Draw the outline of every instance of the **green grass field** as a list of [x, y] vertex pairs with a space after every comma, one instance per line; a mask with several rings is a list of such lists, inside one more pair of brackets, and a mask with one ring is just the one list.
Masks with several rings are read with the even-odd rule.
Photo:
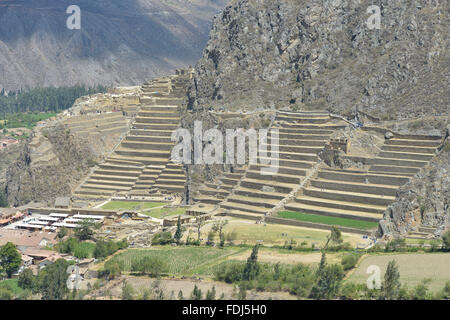
[[155, 218], [160, 219], [171, 216], [180, 215], [184, 215], [186, 211], [186, 208], [158, 208], [150, 211], [146, 211], [142, 213], [146, 215]]
[[209, 247], [163, 247], [155, 247], [151, 249], [130, 249], [116, 255], [105, 263], [105, 266], [114, 262], [123, 263], [124, 271], [131, 271], [131, 266], [133, 261], [140, 259], [146, 256], [155, 256], [166, 262], [168, 266], [168, 273], [179, 276], [186, 275], [184, 276], [212, 274], [212, 266], [216, 265], [226, 260], [227, 257], [247, 249], [233, 247], [223, 248], [224, 249]]
[[167, 203], [155, 202], [141, 202], [121, 201], [111, 201], [101, 207], [102, 209], [109, 210], [131, 210], [135, 209], [139, 211], [139, 210], [143, 210], [157, 207], [167, 205]]
[[[48, 119], [57, 115], [57, 113], [51, 112], [45, 113], [38, 113], [26, 114], [28, 113], [11, 114], [7, 115], [6, 122], [6, 128], [26, 128], [30, 129], [34, 127], [37, 122]], [[0, 128], [3, 128], [5, 125], [5, 121], [1, 120], [0, 124]]]
[[299, 213], [297, 212], [283, 211], [278, 213], [278, 217], [289, 219], [293, 219], [301, 221], [317, 223], [347, 227], [355, 228], [360, 229], [372, 229], [377, 227], [378, 223], [351, 219], [336, 217], [324, 216], [320, 215]]
[[12, 292], [13, 292], [15, 296], [19, 294], [24, 290], [18, 286], [18, 279], [16, 278], [14, 279], [8, 279], [1, 281], [0, 282], [0, 288], [6, 288]]

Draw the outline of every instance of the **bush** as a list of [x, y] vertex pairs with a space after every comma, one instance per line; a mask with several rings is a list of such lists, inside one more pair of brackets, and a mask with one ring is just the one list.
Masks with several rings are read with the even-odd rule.
[[444, 248], [446, 250], [450, 250], [450, 231], [447, 231], [442, 237]]
[[394, 239], [386, 244], [385, 251], [386, 252], [392, 252], [401, 251], [401, 249], [404, 249], [406, 245], [406, 241], [404, 238], [400, 238], [398, 239]]
[[219, 266], [216, 270], [215, 275], [215, 279], [221, 281], [223, 281], [227, 283], [234, 283], [239, 281], [242, 279], [242, 275], [245, 267], [245, 263], [241, 262], [236, 263], [232, 262], [234, 263], [226, 263], [219, 265]]
[[14, 297], [14, 293], [10, 290], [8, 288], [0, 287], [0, 300], [12, 300]]
[[152, 244], [155, 245], [162, 245], [169, 244], [173, 242], [172, 236], [170, 232], [163, 232], [155, 235], [152, 240]]
[[350, 254], [345, 254], [342, 258], [341, 263], [343, 267], [344, 271], [350, 270], [351, 269], [355, 267], [358, 261], [360, 256], [359, 254], [349, 253]]

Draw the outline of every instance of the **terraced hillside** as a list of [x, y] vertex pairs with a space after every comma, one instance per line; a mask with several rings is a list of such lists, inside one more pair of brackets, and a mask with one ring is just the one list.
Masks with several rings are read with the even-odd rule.
[[75, 190], [74, 195], [80, 198], [109, 198], [113, 196], [144, 197], [156, 194], [183, 194], [186, 178], [184, 168], [177, 164], [171, 163], [170, 158], [171, 150], [174, 144], [171, 140], [172, 131], [178, 128], [180, 121], [180, 106], [183, 102], [182, 95], [185, 91], [185, 85], [191, 74], [184, 74], [158, 79], [142, 85], [139, 109], [130, 130], [126, 136], [104, 163], [100, 164], [86, 180]]
[[74, 116], [64, 121], [64, 124], [69, 128], [71, 132], [79, 135], [83, 135], [90, 136], [94, 138], [104, 135], [116, 133], [125, 133], [127, 130], [127, 121], [123, 114], [118, 112], [110, 112], [106, 113], [86, 115]]
[[430, 161], [440, 143], [440, 137], [430, 136], [396, 136], [392, 139], [387, 140], [376, 157], [369, 160], [370, 166], [368, 171], [352, 170], [344, 170], [325, 168], [320, 169], [316, 177], [311, 179], [309, 183], [292, 202], [286, 205], [285, 209], [290, 211], [338, 217], [377, 222], [381, 219], [389, 204], [395, 201], [398, 188], [408, 182], [410, 178]]
[[[278, 156], [279, 160], [278, 172], [274, 175], [263, 174], [262, 170], [268, 166], [261, 163], [268, 163], [269, 158], [258, 158], [258, 164], [249, 166], [243, 177], [232, 191], [220, 205], [227, 215], [257, 219], [266, 214], [298, 188], [309, 172], [318, 161], [318, 153], [323, 149], [334, 129], [345, 126], [343, 123], [330, 123], [330, 116], [324, 112], [304, 112], [300, 113], [278, 113], [272, 127], [279, 129], [279, 137], [278, 154], [272, 153], [270, 157]], [[270, 137], [267, 142], [269, 151], [271, 142]]]
[[[269, 215], [276, 217], [276, 212], [288, 211], [290, 218], [295, 219], [295, 213], [299, 213], [299, 221], [304, 214], [345, 219], [372, 223], [381, 220], [389, 204], [395, 201], [398, 189], [403, 185], [433, 158], [441, 139], [437, 136], [426, 136], [396, 135], [390, 139], [386, 139], [379, 152], [374, 157], [363, 159], [368, 166], [357, 169], [342, 169], [328, 167], [317, 155], [330, 143], [330, 138], [335, 130], [344, 128], [347, 124], [340, 120], [332, 120], [327, 112], [278, 112], [272, 127], [279, 129], [279, 141], [278, 145], [279, 169], [275, 175], [263, 175], [260, 170], [268, 166], [261, 164], [264, 158], [258, 157], [258, 164], [251, 165], [238, 172], [225, 174], [215, 183], [206, 183], [193, 198], [195, 202], [216, 205], [215, 213], [255, 220], [260, 220]], [[312, 227], [323, 227], [320, 223], [304, 222]]]

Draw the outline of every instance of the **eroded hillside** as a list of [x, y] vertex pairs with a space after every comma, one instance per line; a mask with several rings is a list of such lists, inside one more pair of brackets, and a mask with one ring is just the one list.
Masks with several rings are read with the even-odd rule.
[[[0, 81], [0, 89], [13, 90], [29, 87], [60, 86], [70, 86], [76, 84], [94, 85], [98, 84], [111, 85], [123, 85], [138, 84], [152, 77], [173, 72], [175, 68], [196, 63], [207, 40], [212, 16], [224, 7], [227, 0], [186, 0], [166, 1], [144, 0], [73, 1], [65, 0], [6, 0], [0, 2]], [[81, 12], [81, 30], [69, 30], [66, 26], [66, 21], [70, 15], [65, 12], [69, 5], [79, 5]]]

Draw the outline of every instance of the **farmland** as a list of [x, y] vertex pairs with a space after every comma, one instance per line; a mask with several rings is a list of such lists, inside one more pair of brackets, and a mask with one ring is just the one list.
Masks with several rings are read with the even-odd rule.
[[406, 284], [411, 288], [418, 284], [425, 279], [432, 279], [428, 284], [431, 290], [436, 291], [442, 289], [446, 281], [450, 280], [450, 253], [416, 253], [412, 254], [396, 254], [374, 255], [370, 255], [363, 259], [359, 266], [349, 278], [347, 282], [351, 282], [364, 284], [369, 276], [366, 272], [367, 268], [372, 265], [380, 266], [381, 271], [381, 275], [384, 275], [389, 261], [394, 260], [397, 262], [400, 274], [400, 280], [402, 284]]
[[324, 216], [320, 215], [299, 213], [299, 212], [282, 211], [278, 213], [281, 218], [292, 219], [309, 222], [348, 227], [360, 229], [373, 229], [377, 227], [378, 223], [374, 222], [363, 221], [359, 220], [342, 218], [329, 216]]
[[[247, 220], [243, 220], [235, 218], [227, 218], [228, 222], [224, 229], [225, 233], [235, 232], [236, 236], [235, 243], [253, 244], [261, 240], [265, 246], [282, 245], [287, 241], [294, 240], [299, 245], [303, 244], [309, 247], [313, 244], [316, 246], [321, 246], [326, 242], [327, 236], [331, 233], [327, 230], [310, 229], [302, 227], [278, 225], [274, 224], [256, 224]], [[349, 242], [354, 247], [358, 244], [363, 243], [367, 243], [367, 240], [362, 238], [360, 235], [342, 233], [343, 239], [345, 242]], [[202, 229], [202, 236], [205, 240], [207, 238], [207, 234], [211, 229], [212, 224], [207, 224]], [[196, 232], [193, 228], [192, 232]]]
[[123, 265], [123, 270], [130, 272], [133, 261], [148, 256], [158, 257], [163, 261], [167, 263], [168, 269], [168, 274], [181, 276], [182, 275], [195, 275], [207, 273], [208, 274], [212, 274], [210, 266], [219, 263], [227, 258], [227, 256], [247, 250], [244, 248], [223, 248], [223, 249], [208, 247], [183, 247], [179, 248], [167, 247], [156, 247], [152, 249], [133, 249], [127, 250], [116, 255], [111, 259], [105, 263], [105, 267], [109, 264], [116, 262]]

